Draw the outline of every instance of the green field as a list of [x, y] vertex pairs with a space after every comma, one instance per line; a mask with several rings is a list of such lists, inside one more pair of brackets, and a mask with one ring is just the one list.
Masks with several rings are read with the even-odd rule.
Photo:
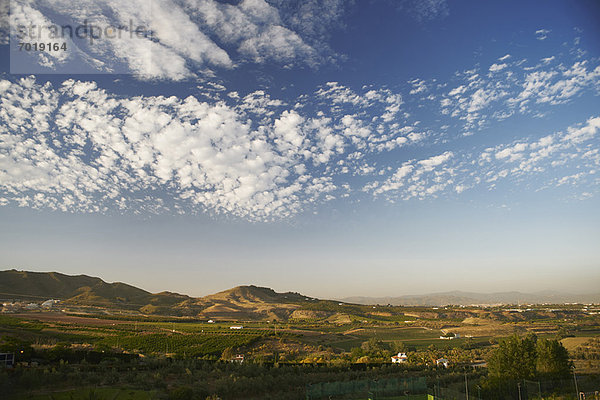
[[158, 398], [156, 391], [148, 391], [124, 388], [79, 388], [79, 389], [41, 394], [29, 394], [15, 397], [15, 400], [152, 400]]

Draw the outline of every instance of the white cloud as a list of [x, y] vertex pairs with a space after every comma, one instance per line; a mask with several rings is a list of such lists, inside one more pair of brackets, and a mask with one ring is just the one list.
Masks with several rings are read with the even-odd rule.
[[552, 31], [545, 29], [540, 29], [535, 31], [535, 35], [538, 40], [544, 40], [548, 37], [546, 36]]
[[[37, 62], [40, 66], [48, 68], [54, 68], [65, 63], [72, 55], [73, 42], [67, 38], [54, 38], [50, 31], [45, 29], [36, 29], [33, 27], [45, 27], [51, 25], [51, 21], [41, 12], [34, 7], [28, 2], [22, 2], [15, 0], [8, 2], [10, 5], [10, 14], [9, 18], [11, 30], [6, 31], [24, 38], [32, 37], [37, 41], [54, 45], [62, 46], [66, 45], [66, 50], [60, 51], [47, 50], [42, 52], [34, 52], [35, 56], [33, 62]], [[7, 17], [3, 17], [5, 23]], [[13, 57], [17, 57], [16, 53]]]
[[460, 184], [458, 185], [456, 185], [454, 189], [456, 192], [457, 193], [459, 194], [468, 189], [468, 187], [464, 185]]
[[501, 64], [493, 64], [489, 67], [489, 71], [492, 72], [497, 72], [502, 70], [506, 68], [507, 66], [507, 64], [503, 63]]
[[371, 182], [363, 187], [363, 191], [370, 192], [375, 196], [386, 195], [391, 199], [398, 195], [405, 200], [413, 198], [423, 198], [433, 196], [437, 193], [444, 190], [452, 181], [454, 174], [453, 168], [442, 167], [445, 163], [453, 157], [453, 153], [449, 151], [447, 152], [421, 160], [412, 160], [404, 163], [389, 177], [382, 182]]
[[[234, 4], [211, 0], [184, 1], [178, 0], [165, 0], [161, 1], [133, 0], [126, 2], [114, 0], [95, 0], [84, 2], [75, 7], [68, 0], [13, 0], [12, 24], [46, 26], [53, 24], [77, 26], [87, 21], [101, 28], [111, 26], [141, 26], [152, 32], [152, 36], [141, 37], [121, 29], [117, 38], [108, 39], [105, 35], [97, 39], [93, 45], [83, 40], [72, 41], [67, 38], [68, 51], [39, 53], [37, 63], [49, 68], [70, 68], [64, 62], [66, 57], [75, 57], [74, 61], [104, 72], [129, 72], [145, 79], [161, 79], [180, 80], [198, 74], [207, 73], [216, 68], [234, 68], [241, 63], [248, 62], [260, 63], [275, 62], [283, 66], [299, 64], [314, 66], [336, 58], [325, 42], [325, 28], [335, 23], [343, 13], [344, 2], [333, 0], [298, 3], [301, 12], [289, 9], [290, 3], [259, 0], [243, 0]], [[122, 71], [122, 64], [127, 67]]]
[[[496, 63], [489, 67], [489, 74], [480, 74], [477, 68], [456, 73], [451, 81], [437, 85], [441, 93], [433, 93], [434, 98], [439, 99], [440, 113], [444, 116], [456, 118], [462, 122], [462, 135], [471, 135], [487, 126], [493, 121], [504, 120], [518, 114], [528, 114], [540, 117], [549, 112], [548, 107], [568, 103], [578, 96], [587, 93], [600, 94], [600, 67], [594, 59], [581, 59], [571, 64], [562, 57], [552, 56], [540, 60], [530, 66], [523, 60], [506, 63]], [[506, 61], [508, 54], [500, 58]]]
[[410, 90], [409, 94], [413, 95], [425, 92], [427, 90], [427, 86], [425, 80], [416, 79], [414, 80], [409, 82], [413, 87], [414, 88]]
[[327, 176], [312, 176], [301, 168], [300, 149], [307, 148], [299, 127], [305, 120], [294, 111], [283, 111], [272, 125], [259, 129], [251, 128], [238, 112], [222, 103], [208, 104], [191, 97], [184, 99], [157, 97], [118, 98], [88, 83], [68, 80], [57, 90], [48, 84], [40, 86], [30, 78], [16, 83], [1, 81], [2, 103], [0, 110], [0, 185], [5, 197], [36, 207], [44, 204], [48, 207], [69, 210], [101, 212], [111, 208], [134, 208], [139, 199], [148, 205], [161, 204], [167, 207], [162, 194], [146, 202], [145, 192], [170, 193], [167, 197], [179, 207], [202, 207], [217, 213], [225, 213], [251, 219], [262, 219], [288, 216], [298, 212], [306, 205], [322, 198], [321, 194], [333, 191], [336, 187]]
[[567, 131], [568, 133], [563, 136], [562, 140], [575, 144], [579, 144], [594, 138], [600, 129], [600, 117], [594, 117], [587, 120], [585, 125], [577, 127], [569, 127]]
[[467, 89], [467, 87], [463, 85], [461, 85], [451, 90], [448, 94], [451, 96], [456, 96], [464, 93]]
[[272, 26], [267, 30], [257, 35], [246, 39], [240, 44], [239, 49], [240, 53], [258, 63], [262, 63], [269, 59], [277, 62], [286, 63], [301, 59], [306, 60], [309, 64], [314, 66], [316, 63], [315, 59], [316, 55], [315, 50], [311, 47], [304, 43], [302, 39], [296, 34], [285, 28], [280, 26]]
[[522, 187], [526, 190], [542, 190], [566, 185], [587, 187], [589, 193], [590, 186], [598, 186], [600, 180], [587, 179], [596, 174], [600, 167], [600, 150], [595, 139], [600, 131], [600, 117], [591, 117], [585, 123], [568, 127], [565, 132], [557, 132], [536, 138], [525, 138], [516, 142], [489, 147], [473, 153], [463, 152], [456, 153], [449, 151], [420, 160], [409, 160], [380, 180], [375, 179], [362, 186], [362, 191], [369, 193], [376, 197], [382, 196], [390, 201], [428, 198], [443, 195], [459, 195], [469, 189], [484, 185], [490, 190], [494, 190], [501, 184], [508, 184], [512, 187]]
[[519, 104], [524, 108], [527, 100], [533, 99], [538, 103], [548, 103], [553, 105], [565, 103], [585, 89], [596, 86], [600, 80], [600, 66], [589, 70], [587, 61], [578, 61], [568, 68], [561, 70], [537, 71], [529, 73], [526, 77], [522, 85], [523, 89], [516, 97], [509, 100], [509, 104]]
[[421, 171], [430, 171], [434, 169], [434, 167], [438, 166], [444, 163], [450, 159], [453, 155], [453, 153], [449, 151], [445, 152], [445, 153], [435, 156], [430, 157], [430, 158], [419, 161], [418, 164], [422, 167]]
[[9, 17], [10, 5], [10, 1], [0, 1], [0, 45], [5, 45], [9, 44], [10, 40], [10, 22]]
[[[402, 97], [386, 89], [366, 89], [361, 94], [335, 84], [329, 85], [330, 90], [320, 89], [314, 100], [303, 98], [292, 107], [262, 91], [255, 91], [245, 96], [227, 95], [227, 102], [217, 97], [204, 102], [193, 96], [185, 98], [153, 96], [127, 98], [110, 94], [93, 83], [68, 80], [56, 89], [49, 83], [39, 84], [31, 77], [16, 81], [0, 80], [0, 184], [2, 197], [23, 205], [48, 207], [74, 211], [135, 210], [143, 206], [146, 211], [198, 209], [261, 220], [294, 215], [314, 203], [334, 198], [337, 185], [332, 178], [339, 174], [362, 175], [375, 173], [375, 167], [362, 160], [365, 155], [387, 151], [422, 140], [427, 135], [417, 129], [418, 121], [411, 125], [400, 124]], [[351, 104], [363, 109], [359, 114], [343, 114], [337, 106]], [[438, 159], [431, 159], [417, 166], [424, 170]], [[215, 91], [227, 93], [225, 86], [213, 85]], [[303, 110], [316, 108], [321, 109], [312, 114]]]
[[514, 146], [502, 149], [495, 154], [495, 159], [509, 159], [509, 161], [513, 161], [518, 159], [523, 156], [522, 152], [528, 148], [528, 144], [524, 143], [518, 143], [514, 145]]

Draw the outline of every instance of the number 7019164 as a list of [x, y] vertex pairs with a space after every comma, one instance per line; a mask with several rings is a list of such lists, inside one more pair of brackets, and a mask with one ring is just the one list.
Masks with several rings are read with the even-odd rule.
[[31, 43], [27, 42], [19, 42], [19, 51], [58, 51], [62, 50], [65, 51], [67, 50], [67, 46], [66, 42], [61, 43], [55, 42], [54, 43], [50, 42], [47, 43], [41, 42], [40, 43], [36, 42]]

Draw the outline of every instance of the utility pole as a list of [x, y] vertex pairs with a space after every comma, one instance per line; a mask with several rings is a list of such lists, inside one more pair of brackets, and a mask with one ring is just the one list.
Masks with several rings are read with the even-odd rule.
[[576, 392], [576, 398], [579, 399], [579, 393], [577, 380], [575, 372], [575, 368], [574, 366], [572, 367], [574, 380]]
[[465, 371], [465, 384], [466, 396], [466, 400], [469, 400], [468, 382], [467, 378], [467, 374]]
[[522, 383], [518, 382], [518, 396], [519, 400], [522, 400], [521, 393], [521, 384]]

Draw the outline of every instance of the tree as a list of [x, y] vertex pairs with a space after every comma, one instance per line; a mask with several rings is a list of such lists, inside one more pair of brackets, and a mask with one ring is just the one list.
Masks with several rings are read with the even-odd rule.
[[221, 357], [222, 360], [229, 361], [233, 359], [235, 355], [234, 349], [232, 347], [228, 347], [223, 350]]
[[573, 335], [569, 333], [569, 332], [566, 327], [562, 326], [564, 327], [560, 327], [557, 332], [557, 339], [560, 340], [561, 340], [567, 337], [572, 337]]
[[169, 399], [176, 400], [190, 400], [194, 398], [194, 393], [192, 388], [190, 387], [178, 387], [174, 389], [169, 393]]
[[386, 350], [386, 345], [380, 340], [374, 337], [372, 337], [367, 341], [362, 343], [361, 348], [366, 352], [371, 353], [375, 353], [380, 352]]
[[371, 361], [369, 356], [362, 356], [355, 361], [358, 363], [369, 363]]
[[399, 353], [401, 352], [406, 353], [408, 350], [407, 346], [402, 342], [400, 341], [394, 341], [392, 344], [391, 348], [394, 353]]
[[351, 357], [354, 361], [355, 360], [365, 355], [365, 354], [362, 348], [360, 347], [353, 347], [351, 350]]
[[556, 340], [541, 339], [536, 342], [536, 368], [538, 373], [551, 377], [559, 378], [560, 377], [565, 377], [569, 375], [571, 364], [568, 352], [560, 342]]
[[510, 337], [501, 341], [499, 347], [494, 352], [488, 362], [488, 368], [490, 376], [494, 378], [515, 380], [530, 379], [534, 377], [536, 372], [536, 338], [533, 334], [522, 339], [515, 335]]
[[2, 336], [0, 339], [0, 352], [14, 353], [17, 361], [29, 360], [33, 354], [33, 350], [30, 342], [21, 339], [16, 337], [8, 336]]

